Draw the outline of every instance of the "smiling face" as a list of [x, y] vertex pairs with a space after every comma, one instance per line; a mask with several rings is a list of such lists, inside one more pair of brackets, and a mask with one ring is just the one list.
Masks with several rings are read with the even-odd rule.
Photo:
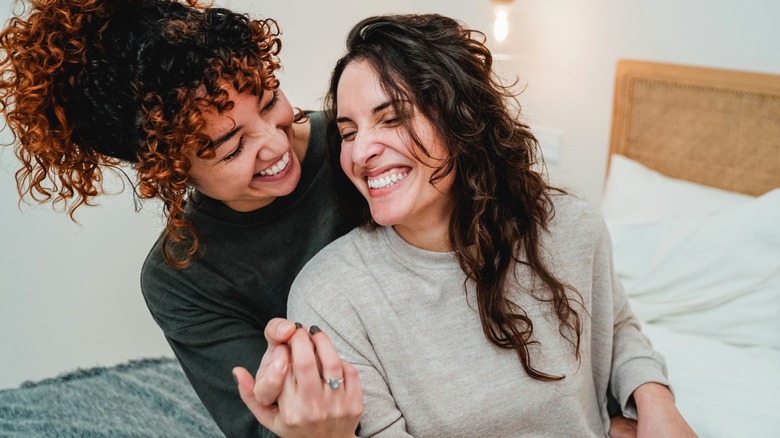
[[203, 159], [192, 155], [189, 175], [195, 188], [204, 194], [221, 201], [236, 211], [251, 211], [267, 205], [280, 196], [288, 195], [295, 189], [301, 174], [299, 159], [293, 149], [293, 109], [281, 91], [266, 91], [259, 97], [247, 92], [239, 94], [233, 89], [228, 94], [235, 105], [231, 110], [221, 113], [212, 107], [204, 109], [202, 113], [206, 123], [204, 131], [215, 143], [216, 156], [211, 159]]
[[374, 221], [381, 225], [393, 226], [399, 235], [414, 246], [432, 250], [445, 250], [448, 246], [448, 226], [451, 213], [451, 190], [454, 179], [454, 171], [432, 183], [431, 179], [436, 169], [447, 156], [446, 147], [431, 123], [415, 109], [409, 116], [413, 131], [429, 154], [429, 158], [419, 149], [404, 126], [402, 116], [382, 87], [374, 68], [365, 61], [354, 61], [345, 67], [339, 81], [337, 93], [337, 122], [342, 141], [340, 161], [343, 170], [367, 201]]

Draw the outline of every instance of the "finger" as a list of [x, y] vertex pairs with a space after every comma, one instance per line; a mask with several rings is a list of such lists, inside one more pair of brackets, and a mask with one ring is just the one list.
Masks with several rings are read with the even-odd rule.
[[285, 383], [285, 379], [290, 362], [290, 351], [288, 345], [278, 345], [269, 357], [269, 365], [258, 370], [256, 382], [254, 386], [254, 397], [261, 405], [268, 406], [276, 402], [282, 390]]
[[280, 345], [287, 342], [295, 331], [296, 325], [288, 320], [280, 318], [274, 318], [265, 326], [264, 335], [268, 344], [266, 350], [263, 355], [258, 371], [259, 376], [266, 368], [270, 367], [274, 358], [274, 350]]
[[[271, 393], [261, 392], [260, 396], [260, 400], [267, 402], [269, 398], [276, 399], [279, 393], [273, 394], [273, 388], [277, 387], [281, 388], [278, 383], [283, 380], [279, 370], [287, 367], [289, 363], [289, 350], [286, 346], [282, 353], [276, 352], [280, 345], [286, 342], [295, 330], [295, 324], [285, 319], [279, 318], [274, 318], [265, 326], [264, 335], [268, 344], [266, 350], [263, 354], [256, 375], [257, 380], [263, 382], [261, 386], [263, 388], [270, 384]], [[286, 358], [286, 363], [281, 361]], [[283, 376], [284, 369], [281, 374]]]
[[308, 332], [304, 329], [298, 329], [291, 338], [289, 344], [291, 352], [291, 356], [292, 372], [296, 382], [296, 386], [303, 395], [312, 396], [317, 396], [321, 393], [322, 387], [322, 379], [318, 367], [318, 363], [312, 342]]
[[282, 318], [274, 318], [265, 326], [264, 335], [270, 348], [280, 344], [288, 342], [295, 331], [296, 327], [295, 323]]
[[241, 367], [235, 367], [233, 373], [237, 382], [240, 398], [257, 420], [267, 428], [273, 427], [275, 418], [278, 414], [278, 408], [274, 405], [265, 406], [256, 400], [254, 396], [253, 390], [255, 382], [250, 373], [245, 369]]
[[334, 383], [330, 388], [337, 389], [343, 381], [344, 375], [342, 368], [342, 361], [338, 354], [329, 337], [316, 326], [310, 327], [311, 340], [315, 347], [317, 357], [322, 369], [321, 375], [328, 384], [332, 378]]
[[358, 371], [353, 365], [345, 361], [342, 361], [342, 367], [344, 375], [344, 388], [346, 392], [346, 396], [349, 403], [348, 406], [350, 413], [358, 418], [362, 417], [363, 407], [363, 402], [362, 391]]
[[280, 413], [283, 414], [291, 411], [290, 407], [296, 397], [297, 393], [296, 382], [291, 369], [288, 369], [284, 379], [284, 386], [278, 400], [278, 405], [280, 409]]

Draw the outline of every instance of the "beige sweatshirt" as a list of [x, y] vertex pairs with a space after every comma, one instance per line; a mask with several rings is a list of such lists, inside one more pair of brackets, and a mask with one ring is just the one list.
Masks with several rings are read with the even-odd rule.
[[547, 373], [567, 376], [558, 382], [544, 382], [532, 379], [524, 371], [514, 351], [497, 348], [487, 341], [482, 330], [471, 283], [464, 291], [464, 276], [453, 253], [429, 252], [409, 245], [389, 227], [368, 231], [359, 228], [329, 245], [310, 261], [293, 284], [288, 304], [288, 318], [309, 325], [317, 325], [330, 336], [341, 356], [359, 369], [365, 404], [360, 436], [469, 437], [507, 437], [526, 436], [563, 437], [608, 436], [607, 392], [609, 387], [628, 417], [636, 414], [628, 398], [640, 384], [651, 381], [667, 384], [665, 362], [642, 333], [612, 266], [611, 242], [602, 219], [586, 203], [567, 195], [554, 195], [555, 215], [542, 241], [546, 262], [558, 279], [577, 288], [585, 304], [580, 362], [575, 359], [572, 345], [559, 335], [558, 322], [548, 305], [528, 296], [529, 272], [522, 264], [515, 267], [516, 279], [511, 285], [512, 297], [534, 322], [534, 339], [540, 343], [531, 348], [533, 367]]

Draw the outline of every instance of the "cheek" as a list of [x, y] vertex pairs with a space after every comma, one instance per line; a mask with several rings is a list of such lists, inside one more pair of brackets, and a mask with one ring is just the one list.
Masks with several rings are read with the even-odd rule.
[[351, 147], [342, 145], [340, 153], [340, 164], [343, 171], [349, 178], [352, 178], [353, 174], [352, 170], [353, 164], [351, 157]]
[[293, 124], [295, 111], [293, 109], [291, 104], [287, 99], [285, 94], [280, 92], [280, 96], [275, 108], [280, 116], [279, 123], [285, 125], [289, 125]]

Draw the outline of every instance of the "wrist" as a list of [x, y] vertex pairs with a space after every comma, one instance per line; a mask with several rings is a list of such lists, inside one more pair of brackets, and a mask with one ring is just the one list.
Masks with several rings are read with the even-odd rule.
[[637, 415], [641, 417], [641, 412], [654, 408], [659, 408], [663, 406], [674, 405], [674, 396], [669, 388], [662, 384], [654, 382], [648, 382], [637, 387], [632, 394], [637, 411]]

